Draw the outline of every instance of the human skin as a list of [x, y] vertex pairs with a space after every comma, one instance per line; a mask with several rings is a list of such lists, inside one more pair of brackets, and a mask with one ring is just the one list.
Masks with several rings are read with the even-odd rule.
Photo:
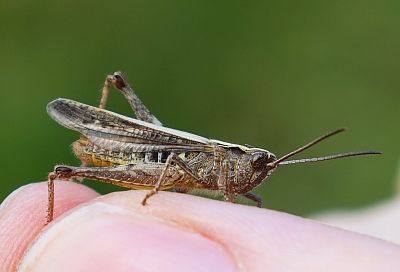
[[55, 220], [45, 227], [47, 196], [47, 183], [36, 183], [25, 186], [12, 193], [0, 206], [0, 271], [13, 271], [19, 266], [21, 271], [200, 271], [398, 271], [400, 264], [400, 246], [381, 240], [321, 224], [317, 222], [277, 211], [212, 200], [185, 194], [161, 192], [151, 198], [146, 206], [139, 204], [147, 192], [143, 191], [124, 191], [101, 196], [84, 185], [58, 180], [55, 185]]

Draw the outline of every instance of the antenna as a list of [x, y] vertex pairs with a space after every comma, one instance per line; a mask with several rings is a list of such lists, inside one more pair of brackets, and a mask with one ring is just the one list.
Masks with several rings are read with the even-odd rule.
[[309, 158], [286, 161], [281, 162], [277, 165], [285, 165], [303, 163], [319, 162], [320, 161], [332, 160], [341, 158], [366, 155], [382, 154], [382, 152], [376, 151], [360, 151], [358, 152], [354, 152], [342, 153], [331, 155], [320, 157]]
[[317, 162], [322, 161], [355, 156], [368, 155], [377, 154], [381, 154], [381, 152], [375, 151], [362, 151], [343, 153], [325, 156], [321, 157], [309, 158], [295, 160], [285, 161], [289, 158], [315, 145], [318, 143], [323, 141], [337, 134], [345, 131], [345, 128], [339, 128], [320, 137], [293, 151], [283, 156], [277, 160], [271, 163], [270, 166], [286, 165], [291, 164], [304, 163]]

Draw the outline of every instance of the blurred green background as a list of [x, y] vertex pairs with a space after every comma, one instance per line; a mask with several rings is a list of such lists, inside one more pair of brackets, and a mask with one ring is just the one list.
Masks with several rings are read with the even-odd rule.
[[[142, 99], [163, 123], [170, 127], [221, 140], [260, 147], [281, 155], [334, 128], [345, 126], [350, 129], [347, 133], [336, 137], [303, 154], [302, 157], [354, 150], [376, 149], [385, 152], [382, 157], [362, 157], [314, 164], [282, 167], [264, 184], [255, 190], [264, 196], [264, 206], [301, 215], [326, 209], [355, 207], [375, 202], [392, 195], [399, 156], [400, 78], [400, 1], [180, 1], [0, 1], [0, 55], [1, 181], [0, 199], [4, 199], [10, 192], [27, 183], [44, 180], [56, 163], [79, 165], [69, 146], [79, 135], [62, 127], [46, 116], [45, 105], [56, 97], [64, 97], [97, 106], [104, 77], [118, 69], [123, 71]], [[112, 91], [109, 108], [115, 112], [131, 115], [130, 107], [118, 92]], [[88, 181], [88, 185], [103, 193], [119, 188]]]

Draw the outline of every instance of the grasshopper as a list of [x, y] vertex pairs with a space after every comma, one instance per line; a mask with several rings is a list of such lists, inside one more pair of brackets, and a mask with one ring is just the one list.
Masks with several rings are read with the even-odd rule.
[[[77, 131], [81, 134], [80, 138], [72, 144], [73, 152], [83, 162], [81, 167], [57, 165], [48, 176], [48, 201], [47, 222], [52, 221], [54, 206], [54, 179], [68, 180], [85, 178], [133, 189], [149, 189], [141, 204], [145, 205], [149, 198], [160, 190], [171, 189], [181, 192], [187, 192], [194, 189], [200, 189], [221, 192], [226, 201], [234, 202], [239, 195], [256, 202], [258, 207], [262, 207], [262, 198], [250, 192], [264, 181], [278, 166], [299, 163], [306, 163], [336, 159], [346, 157], [381, 153], [373, 151], [352, 152], [320, 157], [292, 160], [287, 159], [336, 134], [342, 132], [343, 128], [332, 131], [279, 158], [267, 150], [210, 139], [189, 133], [165, 127], [148, 109], [142, 102], [124, 78], [121, 72], [117, 72], [106, 77], [99, 106], [98, 108], [68, 99], [60, 98], [50, 102], [47, 106], [47, 112], [55, 121], [67, 128]], [[137, 119], [130, 118], [105, 109], [109, 92], [111, 86], [122, 92], [133, 110]]]

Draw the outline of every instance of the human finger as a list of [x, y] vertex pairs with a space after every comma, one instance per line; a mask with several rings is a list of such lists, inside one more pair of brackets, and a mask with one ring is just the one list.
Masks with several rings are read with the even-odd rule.
[[212, 270], [227, 271], [263, 271], [267, 270], [278, 271], [336, 271], [341, 270], [388, 271], [400, 265], [400, 248], [393, 244], [369, 237], [323, 225], [313, 221], [279, 212], [210, 200], [203, 198], [173, 193], [162, 192], [151, 198], [145, 207], [140, 204], [145, 194], [143, 191], [125, 191], [111, 194], [98, 198], [73, 210], [44, 232], [25, 257], [20, 271], [40, 271], [50, 268], [60, 271], [71, 271], [76, 269], [106, 271], [111, 267], [116, 271], [136, 270], [141, 271], [208, 271]]

